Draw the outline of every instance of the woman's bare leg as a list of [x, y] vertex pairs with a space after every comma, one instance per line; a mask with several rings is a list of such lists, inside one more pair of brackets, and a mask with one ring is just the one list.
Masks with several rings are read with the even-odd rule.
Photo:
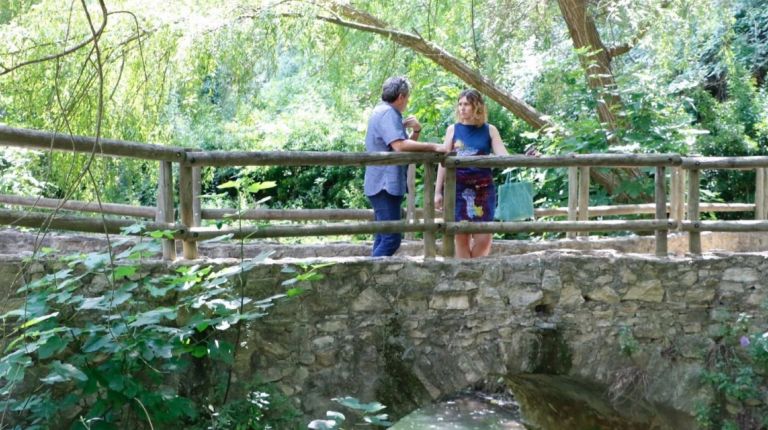
[[468, 259], [472, 257], [470, 248], [471, 238], [471, 234], [455, 234], [455, 257], [457, 258]]
[[472, 237], [472, 242], [470, 252], [471, 258], [484, 257], [489, 255], [491, 249], [492, 241], [492, 234], [473, 234]]

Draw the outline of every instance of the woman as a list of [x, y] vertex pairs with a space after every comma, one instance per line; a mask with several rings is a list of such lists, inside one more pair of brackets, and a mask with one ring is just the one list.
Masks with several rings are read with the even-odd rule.
[[[495, 126], [487, 124], [487, 110], [481, 94], [475, 89], [466, 89], [460, 94], [456, 111], [457, 122], [447, 128], [444, 143], [448, 152], [456, 151], [458, 156], [487, 155], [491, 153], [498, 155], [509, 155]], [[491, 168], [456, 168], [456, 193], [455, 220], [476, 222], [485, 221], [493, 221], [496, 202], [496, 193]], [[473, 258], [487, 256], [491, 250], [492, 234], [455, 234], [455, 254], [457, 258]], [[445, 170], [441, 165], [438, 170], [435, 192], [435, 205], [437, 209], [442, 209], [443, 196], [442, 192], [445, 179]]]

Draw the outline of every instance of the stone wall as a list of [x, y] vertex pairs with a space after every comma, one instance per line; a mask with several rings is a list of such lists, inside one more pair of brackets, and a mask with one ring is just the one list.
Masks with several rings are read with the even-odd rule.
[[[258, 241], [247, 241], [244, 246], [223, 242], [209, 243], [203, 242], [199, 243], [200, 256], [210, 258], [241, 258], [252, 258], [266, 251], [272, 252], [271, 259], [300, 258], [370, 256], [371, 242], [337, 242], [313, 244], [288, 244], [270, 240]], [[515, 255], [548, 250], [567, 249], [586, 251], [609, 249], [625, 253], [636, 253], [653, 255], [655, 251], [655, 241], [653, 236], [602, 237], [594, 236], [572, 239], [548, 240], [496, 240], [492, 248], [492, 256]], [[36, 243], [61, 253], [104, 251], [109, 245], [103, 234], [67, 234], [52, 232], [42, 235], [32, 232], [3, 228], [0, 232], [0, 254], [17, 256], [31, 255]], [[703, 251], [708, 252], [748, 252], [768, 249], [768, 232], [733, 233], [705, 232], [701, 234]], [[687, 233], [670, 233], [668, 240], [668, 248], [671, 255], [685, 255], [688, 250]], [[404, 241], [396, 256], [423, 256], [422, 242], [417, 241]], [[132, 239], [127, 237], [112, 236], [112, 243]], [[177, 254], [181, 256], [181, 245], [177, 240]], [[442, 243], [438, 241], [438, 251]]]
[[[697, 401], [706, 401], [710, 395], [700, 378], [704, 357], [724, 324], [733, 321], [741, 311], [756, 313], [767, 297], [768, 261], [765, 254], [711, 255], [704, 258], [667, 258], [624, 256], [609, 252], [582, 253], [556, 251], [468, 262], [346, 259], [327, 269], [327, 279], [313, 284], [309, 293], [275, 307], [270, 316], [249, 330], [250, 354], [240, 367], [245, 374], [257, 372], [303, 402], [302, 408], [311, 415], [320, 416], [330, 407], [328, 399], [345, 395], [384, 402], [400, 414], [420, 404], [478, 383], [527, 374], [557, 374], [608, 388], [622, 382], [629, 372], [642, 376], [643, 386], [638, 400], [648, 403], [651, 413], [630, 413], [629, 419], [646, 420], [653, 416], [666, 428], [694, 428], [692, 417]], [[265, 266], [249, 274], [248, 287], [257, 298], [280, 290], [274, 271]], [[622, 352], [622, 337], [635, 339], [639, 348], [629, 356]]]
[[[378, 259], [352, 257], [329, 259], [275, 261], [258, 265], [247, 274], [247, 295], [259, 299], [283, 292], [284, 264], [334, 262], [323, 270], [325, 279], [310, 283], [307, 293], [277, 304], [267, 317], [248, 326], [244, 350], [238, 355], [237, 376], [242, 382], [257, 378], [274, 383], [297, 401], [308, 416], [319, 417], [335, 407], [330, 398], [351, 395], [365, 401], [380, 400], [399, 416], [422, 404], [468, 387], [507, 380], [524, 400], [547, 394], [536, 390], [543, 383], [529, 383], [531, 375], [558, 375], [568, 379], [560, 386], [547, 381], [548, 390], [566, 392], [576, 385], [630, 396], [638, 407], [612, 411], [641, 427], [652, 424], [664, 428], [695, 428], [693, 416], [697, 402], [706, 402], [712, 395], [699, 379], [707, 354], [724, 325], [734, 321], [739, 311], [757, 315], [756, 324], [766, 326], [760, 308], [768, 296], [768, 255], [763, 253], [711, 253], [696, 258], [679, 256], [664, 258], [607, 251], [546, 250], [520, 255], [495, 257], [473, 261], [424, 261], [409, 257]], [[20, 266], [18, 258], [0, 257], [0, 277], [12, 280]], [[48, 269], [48, 261], [33, 262], [26, 277], [34, 277]], [[161, 272], [170, 269], [165, 263], [155, 262], [146, 264], [146, 271]], [[622, 350], [628, 340], [637, 343], [636, 351], [626, 355]], [[218, 265], [235, 264], [237, 260], [210, 261]], [[611, 402], [602, 402], [600, 408], [612, 407]], [[4, 308], [15, 303], [4, 299]], [[9, 288], [2, 298], [12, 296]]]

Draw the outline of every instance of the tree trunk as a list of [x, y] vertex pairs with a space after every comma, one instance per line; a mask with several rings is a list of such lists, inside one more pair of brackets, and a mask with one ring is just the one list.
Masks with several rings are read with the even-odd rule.
[[317, 18], [334, 24], [363, 31], [379, 34], [387, 37], [400, 45], [413, 50], [423, 55], [458, 77], [468, 84], [495, 101], [515, 115], [537, 130], [554, 125], [544, 115], [525, 102], [497, 86], [467, 64], [449, 53], [439, 46], [423, 38], [419, 35], [400, 31], [392, 28], [385, 22], [363, 11], [357, 10], [349, 5], [329, 2], [328, 6], [337, 16], [318, 16]]
[[603, 43], [598, 32], [594, 21], [587, 10], [587, 0], [558, 0], [558, 4], [569, 31], [574, 47], [585, 52], [580, 54], [580, 62], [585, 71], [589, 87], [597, 92], [597, 111], [598, 117], [608, 133], [608, 141], [612, 144], [620, 142], [615, 132], [624, 126], [624, 121], [618, 118], [616, 114], [622, 110], [622, 104], [611, 68], [611, 52]]

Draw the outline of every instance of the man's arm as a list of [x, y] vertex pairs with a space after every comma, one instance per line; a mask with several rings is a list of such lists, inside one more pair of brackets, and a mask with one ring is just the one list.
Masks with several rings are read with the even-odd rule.
[[410, 139], [405, 139], [403, 140], [397, 140], [390, 143], [390, 145], [394, 151], [403, 152], [439, 152], [444, 153], [445, 149], [444, 145], [431, 143], [423, 143]]

